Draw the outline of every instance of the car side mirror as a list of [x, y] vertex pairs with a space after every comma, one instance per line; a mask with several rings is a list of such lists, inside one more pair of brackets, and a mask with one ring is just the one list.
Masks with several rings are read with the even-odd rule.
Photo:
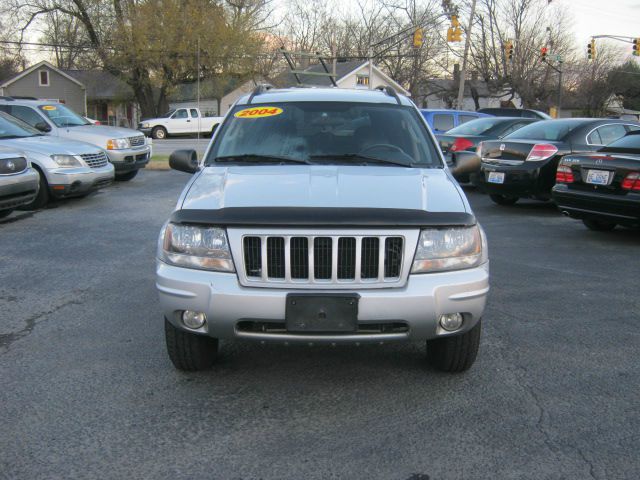
[[35, 124], [34, 127], [35, 128], [40, 131], [46, 133], [51, 131], [51, 126], [45, 122], [39, 122]]
[[172, 169], [192, 174], [198, 171], [198, 164], [197, 151], [190, 149], [186, 149], [182, 150], [176, 150], [170, 155], [169, 164]]
[[455, 176], [472, 173], [476, 172], [480, 170], [481, 162], [481, 158], [474, 152], [463, 151], [455, 153], [455, 166], [451, 170]]

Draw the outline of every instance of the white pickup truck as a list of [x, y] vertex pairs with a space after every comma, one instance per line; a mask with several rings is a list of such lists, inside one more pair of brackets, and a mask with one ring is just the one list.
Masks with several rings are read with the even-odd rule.
[[198, 108], [178, 108], [169, 111], [160, 117], [141, 121], [138, 126], [138, 130], [155, 139], [163, 139], [171, 135], [191, 135], [199, 133], [204, 134], [212, 134], [224, 118], [203, 115]]

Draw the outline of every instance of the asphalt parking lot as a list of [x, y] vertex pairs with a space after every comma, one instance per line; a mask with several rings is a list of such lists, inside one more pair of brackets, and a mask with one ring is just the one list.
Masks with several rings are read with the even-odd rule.
[[134, 181], [118, 184], [86, 199], [66, 201], [44, 211], [14, 213], [0, 224], [0, 478], [5, 479], [363, 479], [467, 479], [471, 478], [600, 479], [636, 479], [640, 470], [640, 404], [638, 259], [640, 255], [640, 232], [619, 229], [610, 233], [590, 232], [579, 223], [562, 217], [549, 205], [531, 201], [510, 208], [498, 207], [471, 189], [467, 194], [490, 239], [492, 286], [478, 361], [469, 372], [459, 375], [442, 374], [426, 366], [423, 344], [347, 347], [288, 347], [229, 342], [222, 344], [220, 361], [211, 372], [188, 374], [175, 371], [165, 352], [162, 320], [154, 287], [154, 255], [158, 231], [171, 211], [188, 176], [180, 173], [142, 171]]

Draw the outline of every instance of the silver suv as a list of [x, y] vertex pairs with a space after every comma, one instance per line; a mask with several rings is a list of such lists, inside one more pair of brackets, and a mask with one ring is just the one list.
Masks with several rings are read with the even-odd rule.
[[457, 182], [452, 177], [428, 127], [413, 102], [388, 88], [378, 91], [309, 88], [278, 90], [262, 87], [238, 100], [214, 136], [201, 163], [192, 149], [174, 152], [169, 160], [174, 169], [194, 173], [158, 239], [157, 286], [164, 315], [167, 350], [174, 365], [181, 370], [197, 370], [210, 367], [215, 360], [219, 339], [242, 339], [289, 344], [354, 344], [426, 340], [429, 363], [442, 370], [453, 372], [467, 370], [475, 361], [480, 339], [481, 320], [489, 288], [489, 266], [485, 236]]

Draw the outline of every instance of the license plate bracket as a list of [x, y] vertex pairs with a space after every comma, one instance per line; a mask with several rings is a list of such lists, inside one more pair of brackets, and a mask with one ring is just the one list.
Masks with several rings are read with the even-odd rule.
[[599, 170], [589, 169], [587, 172], [586, 183], [596, 185], [608, 185], [611, 173], [610, 171], [604, 170]]
[[357, 331], [357, 322], [359, 294], [328, 294], [324, 295], [314, 294], [288, 294], [286, 298], [285, 318], [286, 328], [289, 332], [324, 333], [334, 333], [353, 332]]
[[488, 175], [487, 180], [489, 183], [502, 184], [504, 183], [505, 177], [505, 173], [503, 172], [497, 172], [491, 171], [493, 172], [488, 172]]

